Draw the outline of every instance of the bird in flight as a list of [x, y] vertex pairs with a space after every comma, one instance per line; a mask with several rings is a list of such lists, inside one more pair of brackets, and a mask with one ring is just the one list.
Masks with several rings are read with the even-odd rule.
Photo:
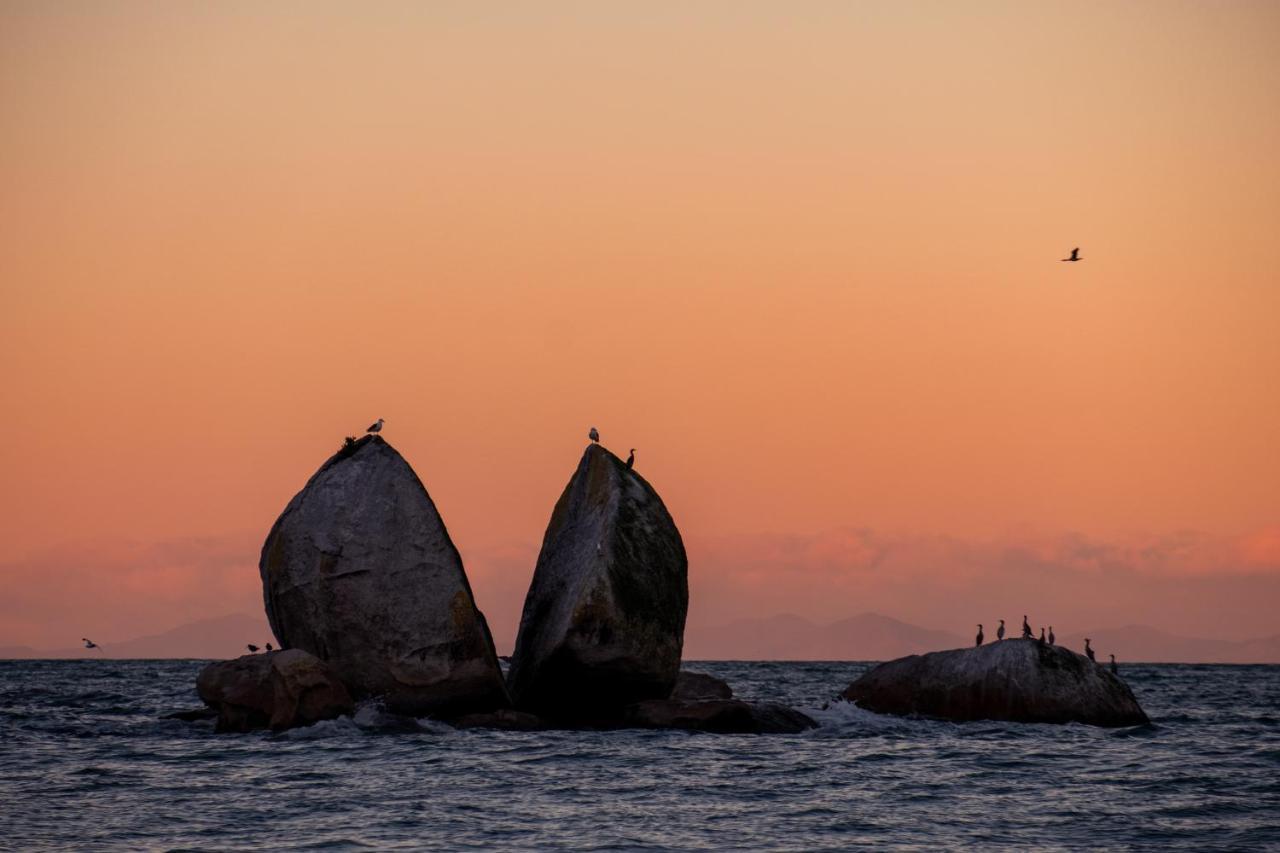
[[375, 434], [380, 432], [384, 423], [384, 419], [380, 418], [365, 431], [368, 433]]
[[592, 443], [599, 443], [599, 433], [596, 427], [592, 426], [590, 429], [588, 435]]
[[1073, 248], [1069, 257], [1061, 259], [1060, 260], [1064, 262], [1076, 262], [1081, 260], [1078, 254], [1079, 252], [1079, 247], [1075, 247], [1077, 248]]
[[84, 648], [89, 649], [99, 648], [98, 644], [87, 638], [81, 638], [84, 645]]

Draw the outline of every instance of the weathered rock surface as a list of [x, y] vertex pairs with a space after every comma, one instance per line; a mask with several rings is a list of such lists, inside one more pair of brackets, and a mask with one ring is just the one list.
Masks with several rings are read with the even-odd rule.
[[673, 689], [679, 668], [688, 600], [687, 560], [680, 534], [657, 493], [642, 477], [601, 446], [590, 445], [552, 513], [523, 612], [508, 681], [517, 707], [557, 719], [590, 719], [616, 715], [624, 706], [645, 699], [666, 699]]
[[218, 712], [216, 728], [217, 732], [242, 732], [263, 728], [279, 730], [308, 725], [354, 712], [354, 701], [331, 668], [314, 656], [304, 651], [290, 649], [260, 654], [246, 655], [236, 659], [212, 663], [203, 668], [197, 679], [197, 690], [201, 699]]
[[375, 434], [351, 443], [328, 460], [287, 506], [266, 539], [260, 562], [267, 616], [275, 634], [284, 646], [308, 651], [327, 662], [355, 696], [382, 696], [389, 710], [409, 714], [459, 714], [508, 706], [509, 702], [488, 627], [475, 604], [459, 555], [432, 501], [414, 471], [386, 441]]
[[705, 701], [728, 700], [733, 698], [733, 691], [728, 683], [711, 675], [684, 670], [680, 670], [676, 682], [669, 699], [688, 702], [695, 701]]
[[501, 709], [490, 712], [468, 714], [448, 721], [455, 727], [465, 729], [475, 728], [520, 731], [533, 731], [547, 728], [545, 721], [535, 715], [511, 709]]
[[626, 710], [624, 717], [627, 726], [645, 728], [680, 729], [720, 733], [795, 733], [816, 727], [816, 723], [806, 715], [789, 707], [773, 703], [750, 703], [738, 700], [683, 701], [674, 699], [661, 700], [648, 700], [631, 705]]
[[1077, 722], [1110, 727], [1138, 725], [1150, 722], [1126, 683], [1107, 669], [1062, 646], [1040, 645], [1036, 640], [1004, 640], [977, 647], [910, 656], [879, 665], [852, 683], [842, 696], [863, 708], [878, 713], [925, 716], [957, 721], [990, 720], [1049, 723]]

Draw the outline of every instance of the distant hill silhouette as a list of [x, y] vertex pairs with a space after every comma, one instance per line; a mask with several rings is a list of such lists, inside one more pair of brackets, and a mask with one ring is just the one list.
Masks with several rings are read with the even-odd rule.
[[[865, 613], [832, 623], [820, 624], [793, 614], [739, 620], [716, 627], [690, 626], [686, 632], [683, 658], [690, 660], [888, 660], [912, 654], [970, 646], [972, 637], [920, 627], [876, 613]], [[233, 614], [186, 624], [158, 634], [116, 642], [98, 639], [102, 650], [87, 650], [77, 646], [48, 650], [19, 646], [0, 647], [0, 659], [143, 658], [225, 659], [244, 654], [246, 642], [261, 645], [274, 639], [263, 616]], [[1243, 641], [1230, 641], [1178, 636], [1149, 626], [1132, 625], [1059, 636], [1057, 643], [1082, 652], [1084, 636], [1089, 636], [1101, 662], [1114, 652], [1120, 662], [1243, 663], [1280, 663], [1280, 635]], [[987, 641], [994, 641], [994, 631], [987, 625]]]
[[1149, 626], [1130, 625], [1121, 628], [1099, 629], [1058, 638], [1060, 643], [1081, 652], [1084, 646], [1084, 637], [1089, 637], [1100, 661], [1106, 661], [1109, 654], [1116, 654], [1118, 661], [1185, 663], [1280, 663], [1280, 635], [1242, 641], [1229, 641], [1177, 636]]
[[684, 659], [740, 660], [885, 660], [913, 654], [968, 645], [959, 635], [919, 627], [876, 613], [865, 613], [822, 626], [797, 615], [786, 614], [758, 619], [739, 620], [724, 626], [708, 628], [692, 627], [686, 630]]
[[183, 658], [220, 659], [235, 657], [246, 652], [246, 643], [262, 644], [275, 641], [264, 616], [232, 614], [186, 624], [161, 633], [112, 643], [95, 637], [101, 648], [90, 650], [77, 646], [51, 650], [39, 650], [24, 646], [0, 647], [0, 658], [42, 659], [112, 658], [131, 659]]

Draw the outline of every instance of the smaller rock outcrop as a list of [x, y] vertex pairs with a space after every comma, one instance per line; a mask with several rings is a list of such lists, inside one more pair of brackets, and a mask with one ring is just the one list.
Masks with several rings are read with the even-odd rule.
[[615, 718], [625, 706], [644, 699], [667, 699], [675, 683], [680, 663], [688, 601], [687, 560], [680, 534], [658, 494], [646, 480], [603, 447], [590, 445], [552, 512], [524, 606], [508, 680], [516, 707], [565, 723]]
[[354, 702], [331, 668], [314, 656], [301, 650], [292, 649], [261, 654], [246, 655], [236, 659], [212, 663], [203, 668], [196, 681], [199, 697], [217, 712], [216, 732], [244, 732], [256, 729], [269, 728], [276, 731], [307, 725], [354, 712]]
[[995, 720], [1037, 723], [1061, 723], [1074, 722], [1111, 727], [1140, 725], [1150, 722], [1129, 688], [1118, 676], [1071, 650], [1026, 639], [1000, 641], [982, 646], [910, 656], [878, 665], [853, 682], [842, 696], [871, 712], [901, 715], [916, 715], [956, 721]]
[[733, 691], [728, 683], [711, 675], [684, 670], [680, 670], [675, 686], [669, 699], [686, 702], [728, 700], [733, 699]]

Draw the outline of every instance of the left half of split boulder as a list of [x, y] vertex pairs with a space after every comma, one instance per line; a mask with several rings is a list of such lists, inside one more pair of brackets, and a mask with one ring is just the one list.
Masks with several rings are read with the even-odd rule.
[[327, 663], [356, 698], [381, 697], [395, 713], [447, 716], [486, 711], [510, 705], [488, 625], [477, 608], [458, 553], [431, 498], [412, 468], [382, 437], [374, 435], [350, 443], [328, 460], [286, 507], [265, 541], [260, 562], [266, 611], [272, 630], [285, 648], [303, 649]]

